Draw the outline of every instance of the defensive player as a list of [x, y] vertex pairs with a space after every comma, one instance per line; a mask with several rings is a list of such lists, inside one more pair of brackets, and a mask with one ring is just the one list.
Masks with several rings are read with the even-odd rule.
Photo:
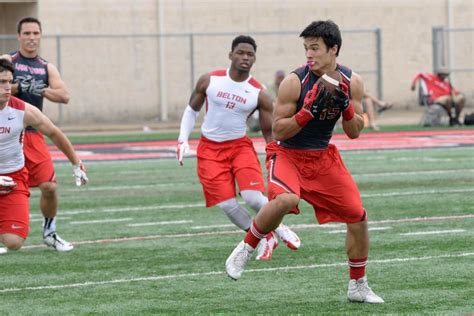
[[[322, 224], [333, 221], [347, 223], [346, 250], [348, 257], [350, 280], [348, 290], [348, 297], [351, 302], [381, 303], [385, 302], [369, 288], [365, 272], [369, 248], [367, 221], [367, 215], [362, 205], [359, 191], [350, 174], [344, 165], [335, 145], [329, 144], [334, 126], [342, 114], [342, 128], [348, 137], [353, 139], [358, 137], [363, 127], [362, 107], [361, 103], [364, 92], [363, 82], [360, 76], [349, 69], [336, 63], [342, 41], [338, 26], [330, 20], [313, 22], [305, 28], [301, 34], [307, 59], [307, 66], [298, 68], [286, 77], [281, 84], [274, 112], [273, 127], [273, 136], [279, 142], [273, 142], [267, 145], [267, 158], [266, 162], [269, 178], [268, 191], [270, 202], [263, 207], [256, 216], [245, 238], [234, 250], [226, 261], [226, 270], [229, 276], [234, 279], [240, 278], [245, 266], [262, 237], [277, 227], [285, 215], [292, 213], [299, 214], [298, 205], [301, 197], [313, 206], [317, 220]], [[317, 80], [326, 73], [337, 69], [342, 76], [343, 81], [334, 96], [318, 85]]]
[[0, 240], [9, 250], [16, 250], [22, 247], [24, 240], [28, 237], [29, 225], [29, 205], [28, 172], [25, 167], [25, 161], [22, 144], [23, 133], [25, 126], [32, 126], [49, 137], [58, 148], [63, 152], [73, 165], [73, 173], [78, 186], [86, 184], [88, 179], [83, 166], [67, 137], [37, 108], [17, 98], [11, 96], [12, 92], [11, 88], [13, 77], [14, 68], [13, 64], [5, 59], [0, 59]]
[[[56, 67], [42, 58], [38, 54], [42, 32], [40, 21], [32, 17], [26, 17], [19, 21], [17, 27], [19, 50], [7, 55], [1, 56], [13, 61], [15, 68], [12, 90], [13, 95], [26, 102], [33, 105], [42, 111], [44, 97], [51, 101], [65, 104], [69, 103], [69, 93]], [[44, 217], [43, 226], [43, 239], [45, 244], [59, 251], [69, 251], [73, 249], [73, 245], [60, 237], [56, 231], [56, 218], [58, 206], [58, 198], [56, 188], [56, 178], [53, 163], [42, 134], [31, 126], [27, 126], [24, 135], [24, 141], [25, 165], [29, 173], [29, 187], [39, 187], [41, 192], [40, 201], [40, 208]]]
[[[250, 71], [256, 59], [257, 45], [252, 37], [240, 35], [233, 40], [229, 57], [231, 64], [229, 69], [212, 71], [203, 75], [199, 78], [182, 118], [177, 151], [179, 163], [183, 164], [183, 156], [189, 149], [188, 138], [195, 125], [196, 119], [205, 101], [206, 109], [204, 121], [201, 128], [201, 136], [197, 151], [197, 173], [203, 188], [207, 208], [218, 205], [234, 224], [243, 230], [248, 231], [251, 225], [251, 218], [246, 208], [240, 205], [236, 198], [235, 181], [239, 185], [241, 198], [256, 212], [269, 201], [263, 194], [265, 188], [263, 176], [259, 161], [251, 140], [246, 134], [246, 120], [253, 111], [258, 110], [262, 133], [267, 143], [272, 140], [271, 130], [272, 100], [259, 82], [250, 75]], [[290, 248], [295, 250], [301, 245], [298, 236], [286, 226], [282, 224], [273, 229], [281, 240]], [[259, 247], [258, 260], [269, 260], [272, 256], [272, 250], [277, 246], [277, 240], [270, 230]]]

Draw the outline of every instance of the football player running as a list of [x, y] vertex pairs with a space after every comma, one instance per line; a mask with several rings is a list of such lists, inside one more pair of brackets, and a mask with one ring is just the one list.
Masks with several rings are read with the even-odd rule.
[[[19, 49], [11, 54], [0, 56], [13, 62], [15, 67], [14, 80], [12, 87], [12, 95], [36, 107], [42, 112], [44, 99], [66, 105], [70, 99], [68, 90], [58, 70], [53, 64], [48, 62], [39, 55], [42, 32], [41, 22], [33, 17], [24, 17], [18, 22], [17, 27]], [[41, 190], [39, 206], [44, 217], [43, 224], [43, 240], [45, 244], [61, 252], [73, 250], [73, 245], [59, 236], [56, 230], [56, 219], [58, 208], [58, 198], [56, 180], [53, 162], [42, 134], [29, 125], [25, 130], [23, 144], [25, 159], [25, 165], [28, 170], [29, 176], [28, 187], [37, 187]]]
[[[350, 302], [383, 303], [383, 299], [376, 295], [369, 287], [365, 273], [369, 248], [369, 243], [366, 212], [363, 207], [358, 188], [344, 164], [335, 145], [329, 143], [337, 120], [342, 116], [342, 123], [345, 134], [352, 139], [357, 138], [363, 128], [362, 107], [361, 103], [364, 91], [361, 77], [346, 67], [335, 63], [343, 41], [338, 27], [332, 20], [312, 22], [301, 33], [308, 65], [297, 69], [287, 76], [280, 85], [273, 118], [273, 135], [278, 142], [273, 142], [267, 145], [267, 166], [269, 178], [268, 193], [270, 201], [257, 214], [244, 240], [239, 243], [226, 261], [226, 272], [232, 279], [239, 279], [261, 238], [277, 227], [285, 215], [300, 212], [298, 206], [300, 199], [304, 199], [313, 206], [317, 220], [321, 224], [329, 222], [341, 222], [347, 224], [346, 247], [350, 278], [347, 295]], [[319, 86], [318, 79], [325, 74], [335, 70], [340, 72], [342, 80], [334, 95]]]
[[[218, 206], [233, 223], [244, 231], [249, 231], [252, 221], [247, 209], [239, 204], [236, 198], [235, 182], [238, 185], [241, 197], [250, 208], [257, 212], [269, 201], [263, 194], [265, 189], [262, 169], [251, 140], [246, 134], [246, 120], [254, 111], [258, 110], [261, 129], [266, 142], [272, 141], [271, 126], [273, 106], [271, 98], [261, 84], [249, 74], [256, 59], [257, 45], [252, 37], [240, 35], [233, 40], [229, 57], [231, 64], [229, 69], [217, 70], [204, 74], [199, 78], [182, 117], [177, 152], [178, 161], [182, 166], [184, 154], [189, 150], [188, 138], [195, 125], [196, 119], [205, 101], [206, 107], [204, 121], [201, 127], [201, 136], [197, 150], [197, 172], [202, 186], [207, 207]], [[285, 225], [278, 223], [275, 228], [263, 235], [259, 235], [261, 240], [256, 260], [271, 260], [273, 248], [278, 245], [277, 236], [291, 249], [296, 250], [301, 245], [298, 236]]]
[[86, 184], [88, 180], [84, 167], [74, 150], [70, 142], [63, 132], [57, 127], [37, 108], [15, 97], [11, 96], [14, 67], [12, 63], [5, 59], [0, 59], [0, 242], [11, 250], [20, 249], [29, 232], [29, 203], [28, 172], [26, 168], [22, 142], [24, 129], [27, 126], [32, 126], [51, 139], [54, 144], [62, 151], [73, 165], [73, 173], [77, 187]]

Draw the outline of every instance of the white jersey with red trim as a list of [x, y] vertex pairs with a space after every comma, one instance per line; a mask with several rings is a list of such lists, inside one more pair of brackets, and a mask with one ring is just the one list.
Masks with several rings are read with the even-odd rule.
[[0, 110], [0, 174], [8, 174], [19, 170], [24, 167], [23, 138], [23, 134], [24, 126], [23, 121], [25, 113], [25, 104], [23, 101], [11, 96], [9, 102], [3, 110]]
[[229, 75], [229, 69], [226, 70], [217, 70], [210, 73], [210, 82], [206, 92], [206, 111], [203, 124], [201, 128], [202, 134], [206, 138], [216, 142], [222, 142], [241, 138], [245, 136], [247, 127], [246, 122], [249, 116], [256, 108], [258, 104], [258, 96], [263, 86], [251, 76], [246, 80], [242, 82], [237, 82], [231, 79]]

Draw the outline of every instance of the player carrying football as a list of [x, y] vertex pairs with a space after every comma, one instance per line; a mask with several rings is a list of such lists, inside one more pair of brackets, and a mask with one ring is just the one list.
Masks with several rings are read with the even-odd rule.
[[[193, 129], [198, 115], [205, 101], [206, 109], [204, 121], [201, 128], [202, 134], [197, 150], [197, 163], [198, 175], [203, 188], [207, 208], [218, 205], [235, 225], [245, 231], [250, 229], [252, 220], [245, 207], [241, 206], [236, 199], [235, 181], [239, 185], [241, 198], [257, 213], [269, 200], [262, 194], [265, 188], [261, 166], [251, 140], [246, 134], [246, 120], [255, 110], [259, 110], [259, 117], [262, 133], [267, 143], [272, 140], [271, 130], [272, 100], [260, 83], [249, 74], [256, 59], [256, 43], [252, 37], [240, 35], [233, 40], [229, 57], [231, 64], [229, 69], [212, 71], [201, 76], [198, 81], [183, 115], [182, 119], [177, 151], [179, 163], [183, 164], [183, 155], [189, 149], [188, 138]], [[296, 250], [300, 245], [300, 239], [284, 224], [276, 226], [265, 235], [259, 247], [258, 260], [271, 260], [273, 250], [277, 245], [277, 240], [271, 231], [275, 231], [279, 238], [286, 243], [289, 248]]]
[[[329, 144], [336, 121], [342, 116], [343, 130], [349, 138], [353, 139], [358, 137], [363, 127], [362, 108], [361, 103], [364, 89], [361, 77], [347, 68], [336, 63], [342, 41], [338, 26], [330, 20], [314, 22], [307, 26], [300, 35], [303, 39], [307, 62], [307, 66], [296, 69], [284, 79], [280, 86], [274, 112], [273, 127], [273, 136], [278, 141], [267, 144], [267, 158], [266, 162], [269, 178], [268, 193], [270, 202], [264, 206], [256, 216], [248, 233], [243, 241], [239, 243], [226, 261], [226, 271], [232, 279], [239, 279], [245, 267], [260, 239], [275, 228], [287, 214], [300, 212], [298, 206], [300, 199], [304, 199], [313, 206], [317, 220], [321, 224], [333, 221], [347, 223], [346, 250], [348, 257], [350, 280], [348, 290], [348, 297], [351, 302], [381, 303], [385, 302], [369, 288], [365, 272], [368, 256], [369, 244], [366, 212], [363, 207], [358, 188], [343, 163], [336, 146]], [[343, 79], [335, 93], [331, 94], [317, 82], [322, 75], [338, 69]]]
[[53, 143], [65, 154], [73, 166], [73, 173], [78, 186], [86, 184], [88, 179], [82, 164], [65, 134], [57, 127], [38, 109], [32, 105], [12, 96], [12, 86], [14, 66], [10, 61], [0, 58], [0, 242], [9, 249], [14, 250], [21, 248], [29, 232], [29, 199], [28, 178], [29, 174], [25, 166], [25, 160], [22, 143], [25, 126], [31, 126], [50, 138]]

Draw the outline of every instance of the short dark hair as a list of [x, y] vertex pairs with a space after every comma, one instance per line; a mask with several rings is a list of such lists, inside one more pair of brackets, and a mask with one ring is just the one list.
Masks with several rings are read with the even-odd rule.
[[17, 33], [20, 34], [21, 32], [22, 25], [25, 23], [35, 23], [39, 25], [40, 31], [42, 31], [41, 23], [37, 18], [31, 17], [25, 17], [21, 19], [20, 19], [18, 23], [17, 24]]
[[238, 44], [242, 43], [246, 43], [251, 44], [254, 49], [256, 53], [257, 49], [257, 46], [255, 41], [252, 37], [244, 35], [240, 35], [233, 39], [231, 48], [232, 52]]
[[14, 71], [14, 68], [13, 63], [6, 59], [2, 58], [0, 58], [0, 72], [8, 71], [12, 73], [13, 75]]
[[338, 57], [340, 49], [342, 45], [342, 39], [340, 31], [338, 25], [331, 20], [325, 21], [315, 21], [310, 24], [304, 29], [300, 35], [300, 37], [305, 38], [311, 37], [320, 38], [323, 40], [328, 49], [334, 47], [334, 45], [339, 45], [336, 54]]

